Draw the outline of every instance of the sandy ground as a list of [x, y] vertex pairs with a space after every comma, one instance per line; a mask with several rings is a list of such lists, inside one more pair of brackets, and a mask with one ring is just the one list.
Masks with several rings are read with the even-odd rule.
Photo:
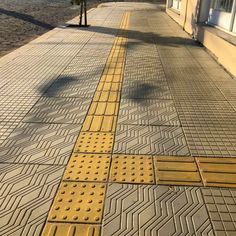
[[[71, 19], [79, 14], [79, 10], [78, 7], [75, 7], [70, 4], [70, 0], [5, 0], [1, 0], [0, 3], [0, 57], [21, 46], [49, 30]], [[101, 2], [98, 0], [88, 0], [88, 9], [96, 6]]]

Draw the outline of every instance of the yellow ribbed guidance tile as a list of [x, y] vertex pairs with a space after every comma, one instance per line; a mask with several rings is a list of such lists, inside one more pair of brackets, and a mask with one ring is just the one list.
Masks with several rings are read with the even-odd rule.
[[120, 96], [121, 96], [119, 91], [96, 91], [95, 95], [94, 96], [93, 101], [98, 102], [119, 102], [120, 100]]
[[[103, 75], [101, 79], [101, 82], [113, 82], [117, 83], [122, 82], [123, 78], [123, 76], [119, 75], [115, 75], [115, 74], [113, 75]], [[123, 63], [117, 63], [117, 65], [121, 64]], [[122, 69], [121, 67], [120, 69]]]
[[104, 203], [104, 200], [106, 188], [106, 184], [90, 183], [68, 182], [63, 182], [59, 188], [53, 204], [49, 213], [48, 221], [55, 222], [59, 222], [92, 223], [99, 223], [101, 222]]
[[110, 155], [104, 154], [85, 154], [79, 153], [81, 154], [73, 154], [66, 169], [63, 180], [68, 181], [107, 181], [109, 172], [110, 160]]
[[112, 151], [114, 139], [114, 133], [91, 132], [81, 132], [77, 141], [76, 145], [74, 149], [74, 152], [80, 152], [99, 153], [111, 153]]
[[43, 231], [42, 236], [99, 236], [100, 234], [100, 226], [96, 225], [88, 224], [75, 224], [57, 223], [53, 223], [47, 222]]
[[116, 182], [137, 183], [153, 184], [154, 182], [154, 178], [153, 165], [152, 158], [151, 156], [133, 155], [114, 155], [112, 158], [111, 172], [110, 177], [110, 181]]
[[162, 157], [154, 157], [155, 169], [156, 179], [158, 184], [182, 185], [187, 185], [202, 186], [202, 183], [200, 175], [194, 158], [190, 157], [172, 157], [164, 156]]
[[196, 158], [203, 180], [205, 186], [227, 187], [236, 187], [236, 158], [206, 158], [202, 157], [204, 158]]
[[116, 102], [111, 103], [105, 102], [92, 102], [91, 106], [88, 113], [90, 115], [96, 115], [113, 116], [117, 116], [118, 114], [119, 103], [114, 103]]
[[105, 82], [100, 82], [97, 88], [97, 91], [121, 91], [122, 84], [121, 83]]
[[83, 131], [100, 132], [115, 132], [116, 125], [117, 121], [117, 116], [87, 116], [83, 125], [82, 130]]

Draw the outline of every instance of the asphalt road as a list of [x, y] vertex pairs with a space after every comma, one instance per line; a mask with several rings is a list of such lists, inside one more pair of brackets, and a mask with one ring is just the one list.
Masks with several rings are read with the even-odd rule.
[[[0, 57], [32, 40], [47, 31], [71, 19], [79, 14], [79, 10], [78, 7], [75, 7], [70, 4], [70, 0], [4, 0], [0, 0]], [[95, 6], [101, 2], [98, 0], [88, 0], [88, 9]]]

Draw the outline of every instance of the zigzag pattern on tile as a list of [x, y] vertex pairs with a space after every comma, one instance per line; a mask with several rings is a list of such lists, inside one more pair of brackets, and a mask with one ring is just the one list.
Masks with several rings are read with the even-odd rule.
[[77, 137], [80, 131], [81, 127], [80, 125], [68, 124], [57, 124], [23, 123], [18, 126], [11, 134], [8, 139], [3, 142], [0, 148], [0, 161], [3, 162], [25, 163], [58, 164], [66, 164], [69, 158], [73, 147]]
[[190, 155], [183, 132], [181, 127], [173, 126], [149, 126], [127, 125], [118, 125], [115, 140], [114, 153], [137, 154], [149, 154], [168, 155], [166, 156], [173, 155], [179, 155], [186, 156]]
[[141, 236], [154, 236], [158, 235], [173, 236], [188, 236], [192, 235], [201, 236], [214, 236], [213, 231], [201, 193], [199, 188], [195, 187], [175, 187], [171, 188], [167, 186], [149, 186], [145, 185], [113, 184], [109, 184], [108, 189], [102, 236], [124, 236], [128, 235]]
[[24, 117], [24, 122], [29, 122], [52, 123], [67, 123], [78, 124], [82, 123], [87, 113], [88, 108], [91, 102], [91, 99], [66, 98], [52, 98], [42, 97], [29, 112], [25, 118]]
[[1, 235], [29, 235], [31, 236], [40, 235], [43, 225], [46, 220], [47, 215], [55, 194], [64, 170], [64, 166], [44, 165], [26, 165], [4, 164], [0, 164], [0, 213], [1, 219], [0, 221]]

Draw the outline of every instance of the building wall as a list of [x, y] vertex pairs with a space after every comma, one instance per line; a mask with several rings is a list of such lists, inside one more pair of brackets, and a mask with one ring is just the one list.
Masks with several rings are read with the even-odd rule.
[[168, 15], [172, 18], [187, 32], [199, 41], [208, 49], [214, 54], [218, 61], [220, 63], [230, 72], [236, 77], [236, 46], [216, 33], [217, 29], [215, 30], [208, 26], [203, 26], [203, 23], [207, 22], [210, 3], [210, 0], [182, 0], [181, 10], [177, 11], [170, 8], [171, 4], [171, 0], [167, 0], [167, 4], [166, 11]]

